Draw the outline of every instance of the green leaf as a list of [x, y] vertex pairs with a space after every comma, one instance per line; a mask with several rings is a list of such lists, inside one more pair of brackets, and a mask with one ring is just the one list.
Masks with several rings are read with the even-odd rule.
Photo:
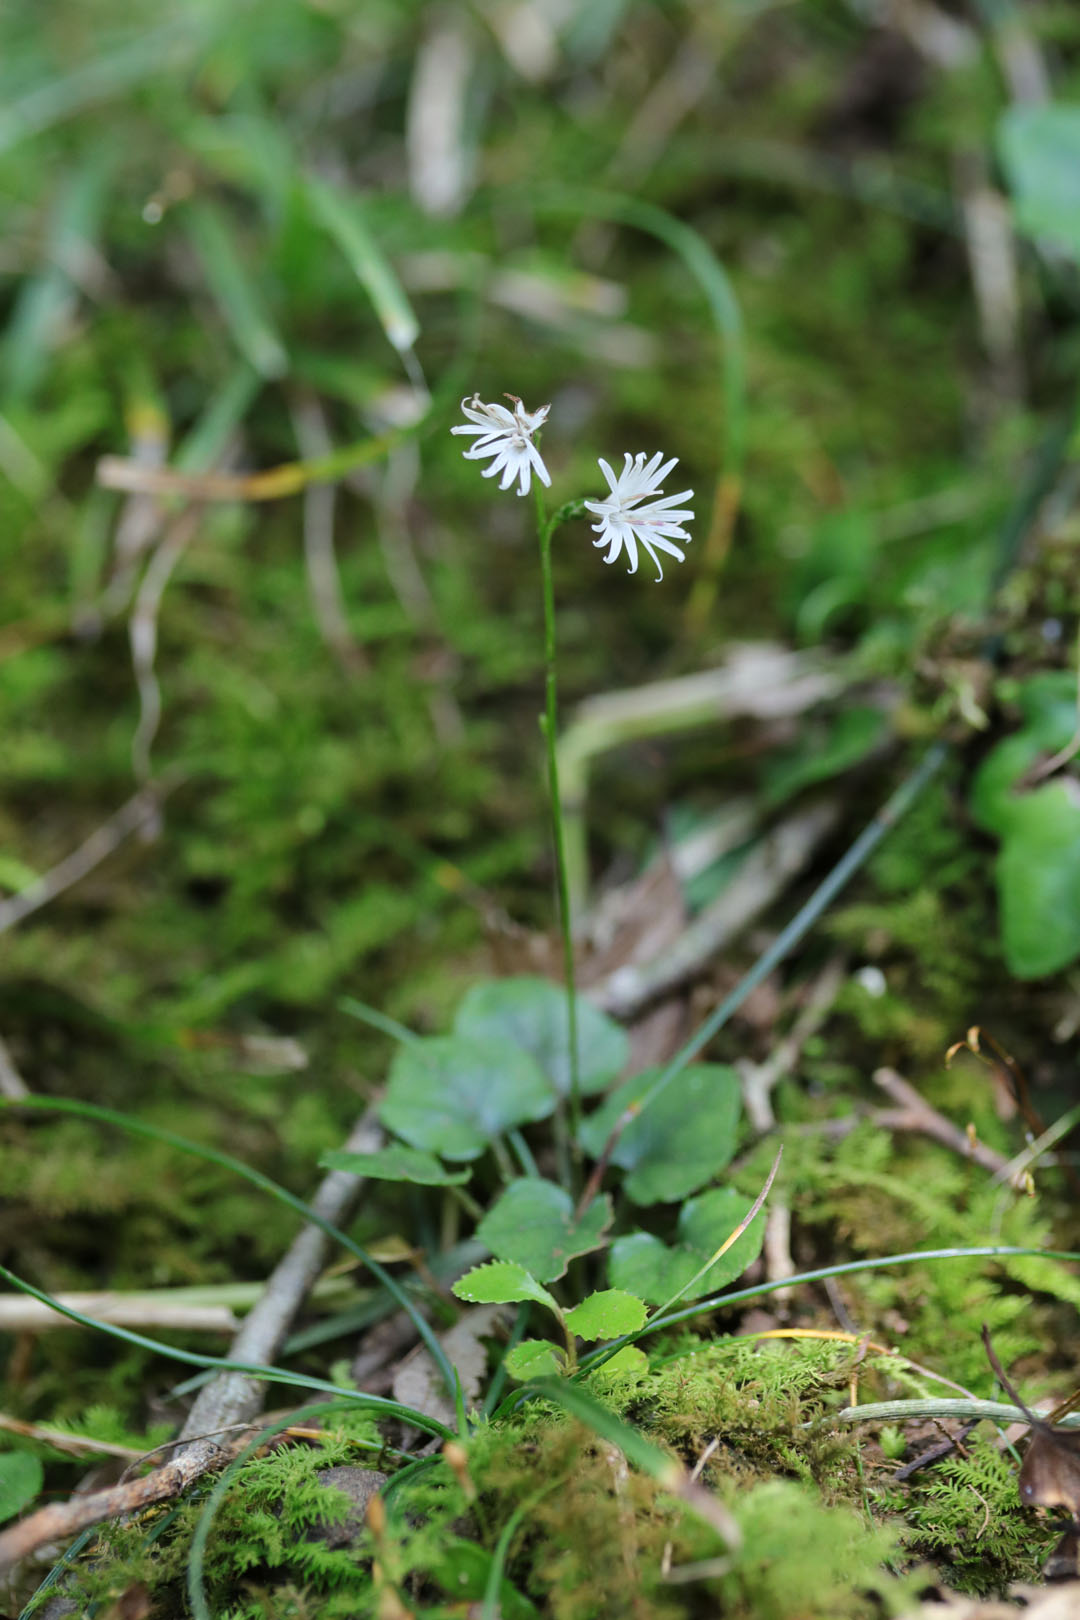
[[1074, 782], [1059, 779], [1019, 798], [996, 864], [1004, 952], [1009, 970], [1021, 979], [1035, 978], [1056, 972], [1080, 956], [1080, 787]]
[[559, 1347], [546, 1340], [526, 1339], [507, 1352], [503, 1363], [508, 1374], [521, 1382], [530, 1378], [559, 1375], [564, 1371], [566, 1358]]
[[1049, 103], [1045, 105], [1018, 104], [1009, 109], [999, 121], [997, 135], [1002, 164], [1013, 196], [1015, 221], [1020, 230], [1032, 236], [1052, 239], [1068, 247], [1080, 259], [1080, 106]]
[[452, 1291], [458, 1298], [473, 1303], [513, 1303], [527, 1300], [543, 1304], [559, 1316], [559, 1307], [553, 1296], [520, 1265], [495, 1260], [475, 1267], [452, 1285]]
[[[692, 1064], [675, 1076], [654, 1101], [627, 1125], [613, 1151], [612, 1162], [629, 1171], [623, 1189], [633, 1202], [643, 1205], [664, 1201], [679, 1201], [708, 1181], [729, 1163], [734, 1153], [742, 1098], [736, 1072], [726, 1065]], [[619, 1087], [584, 1124], [579, 1137], [584, 1149], [597, 1159], [623, 1110], [646, 1095], [660, 1071], [648, 1069]]]
[[508, 1041], [451, 1036], [418, 1040], [398, 1050], [392, 1063], [386, 1095], [378, 1113], [385, 1126], [412, 1146], [454, 1160], [471, 1160], [483, 1153], [493, 1139], [514, 1126], [544, 1118], [554, 1110], [556, 1098], [535, 1060]]
[[13, 1451], [0, 1454], [0, 1523], [18, 1514], [40, 1492], [43, 1482], [43, 1469], [39, 1458], [27, 1452]]
[[[609, 1273], [613, 1283], [653, 1304], [663, 1304], [687, 1285], [746, 1215], [753, 1202], [732, 1189], [713, 1189], [686, 1203], [679, 1215], [676, 1246], [670, 1247], [651, 1234], [640, 1231], [617, 1239], [610, 1250]], [[762, 1211], [722, 1258], [709, 1268], [685, 1297], [691, 1301], [715, 1293], [736, 1279], [760, 1253], [764, 1232], [764, 1215]]]
[[320, 1155], [319, 1164], [323, 1168], [343, 1170], [372, 1179], [406, 1182], [423, 1185], [461, 1185], [470, 1179], [471, 1171], [450, 1172], [433, 1155], [397, 1144], [390, 1144], [379, 1152], [369, 1153], [344, 1150], [329, 1150]]
[[1064, 748], [1075, 734], [1078, 722], [1075, 675], [1064, 672], [1055, 672], [1025, 681], [1016, 697], [1024, 717], [1023, 727], [993, 748], [977, 770], [972, 789], [971, 808], [977, 823], [987, 830], [1002, 836], [1018, 817], [1023, 818], [1024, 793], [1016, 791], [1017, 785], [1035, 762]]
[[573, 1199], [561, 1186], [538, 1177], [525, 1177], [511, 1182], [477, 1227], [477, 1236], [498, 1258], [516, 1262], [544, 1282], [563, 1276], [571, 1259], [603, 1246], [603, 1234], [612, 1221], [611, 1201], [607, 1194], [594, 1199], [579, 1221], [575, 1219]]
[[645, 1376], [649, 1369], [649, 1363], [647, 1355], [635, 1345], [626, 1345], [589, 1374], [588, 1384], [607, 1385], [627, 1378], [637, 1380]]
[[566, 1313], [566, 1322], [577, 1336], [588, 1341], [615, 1338], [626, 1333], [634, 1332], [644, 1324], [647, 1313], [645, 1305], [641, 1299], [619, 1289], [610, 1289], [592, 1293], [579, 1304]]
[[[567, 995], [564, 988], [539, 977], [523, 976], [475, 984], [466, 995], [455, 1018], [455, 1032], [474, 1037], [498, 1037], [510, 1040], [533, 1056], [562, 1097], [569, 1093], [570, 1079]], [[605, 1090], [626, 1065], [629, 1057], [629, 1038], [623, 1028], [581, 996], [577, 1002], [577, 1026], [580, 1087], [583, 1095]]]

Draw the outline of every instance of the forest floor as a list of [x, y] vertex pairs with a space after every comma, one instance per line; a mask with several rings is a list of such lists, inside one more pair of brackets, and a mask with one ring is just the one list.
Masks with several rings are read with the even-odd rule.
[[[0, 1533], [0, 1606], [14, 1613], [298, 1620], [306, 1616], [982, 1616], [1074, 1613], [1080, 1480], [1066, 1412], [1031, 1432], [1014, 1396], [1046, 1413], [1080, 1386], [1075, 1053], [1080, 1020], [1080, 807], [1077, 750], [1080, 14], [1071, 6], [583, 2], [455, 7], [301, 2], [85, 8], [11, 6], [0, 61], [0, 191], [7, 216], [0, 293]], [[552, 507], [603, 493], [597, 461], [662, 450], [695, 510], [685, 562], [609, 568], [580, 515], [553, 534], [561, 761], [580, 992], [573, 1063], [544, 761], [544, 605], [533, 504], [484, 481], [449, 430], [473, 391], [552, 407], [541, 436]], [[277, 1269], [317, 1197], [333, 1235]], [[276, 1373], [222, 1382], [222, 1358]], [[58, 1317], [28, 1286], [99, 1325]]]

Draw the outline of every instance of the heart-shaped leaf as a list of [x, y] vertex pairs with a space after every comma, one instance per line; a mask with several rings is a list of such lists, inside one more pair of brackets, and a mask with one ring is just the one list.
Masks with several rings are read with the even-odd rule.
[[1015, 697], [1025, 720], [1020, 729], [997, 744], [980, 764], [972, 785], [971, 808], [976, 821], [987, 830], [1003, 837], [1022, 813], [1027, 793], [1018, 790], [1022, 779], [1034, 763], [1065, 748], [1076, 731], [1077, 720], [1075, 675], [1054, 671], [1025, 681]]
[[450, 1172], [433, 1155], [392, 1142], [376, 1153], [328, 1150], [319, 1157], [320, 1167], [347, 1171], [367, 1178], [427, 1185], [462, 1185], [471, 1178], [471, 1170]]
[[618, 1289], [609, 1289], [593, 1293], [566, 1313], [566, 1322], [577, 1336], [587, 1341], [615, 1338], [626, 1333], [634, 1332], [644, 1324], [647, 1313], [645, 1304], [640, 1298]]
[[[613, 1283], [653, 1304], [663, 1304], [686, 1287], [746, 1215], [752, 1203], [733, 1189], [712, 1189], [684, 1205], [677, 1223], [677, 1243], [670, 1247], [653, 1235], [641, 1231], [617, 1239], [611, 1249], [609, 1271]], [[705, 1273], [683, 1298], [694, 1300], [718, 1291], [737, 1278], [761, 1251], [764, 1232], [764, 1213], [760, 1213], [726, 1253]]]
[[507, 1352], [503, 1363], [508, 1374], [519, 1381], [561, 1374], [565, 1370], [566, 1358], [564, 1352], [550, 1341], [528, 1339], [522, 1341]]
[[[634, 1203], [645, 1205], [663, 1201], [679, 1201], [706, 1183], [731, 1161], [742, 1102], [737, 1073], [727, 1065], [693, 1064], [678, 1073], [623, 1131], [612, 1153], [612, 1162], [628, 1171], [623, 1190]], [[649, 1069], [621, 1085], [583, 1125], [579, 1139], [591, 1157], [598, 1158], [616, 1123], [629, 1105], [645, 1097], [660, 1071]]]
[[[562, 1097], [568, 1095], [570, 1082], [568, 1002], [565, 989], [541, 977], [523, 976], [476, 984], [466, 994], [455, 1019], [455, 1033], [472, 1037], [496, 1037], [510, 1040], [533, 1056]], [[577, 1001], [577, 1039], [580, 1089], [584, 1095], [604, 1090], [624, 1068], [629, 1056], [629, 1038], [621, 1026], [581, 996]]]
[[649, 1364], [647, 1355], [635, 1345], [626, 1345], [589, 1374], [589, 1383], [603, 1386], [627, 1379], [639, 1380], [649, 1371]]
[[415, 1148], [439, 1154], [451, 1160], [470, 1160], [482, 1154], [493, 1139], [514, 1126], [544, 1118], [553, 1111], [556, 1096], [534, 1058], [509, 1041], [451, 1036], [418, 1040], [398, 1049], [392, 1064], [387, 1092], [378, 1114], [384, 1125]]
[[1067, 246], [1080, 259], [1080, 106], [1058, 103], [1013, 105], [1003, 116], [998, 124], [998, 141], [1002, 162], [1012, 190], [1016, 223], [1023, 232], [1036, 237], [1049, 238]]
[[515, 1262], [544, 1282], [563, 1276], [571, 1259], [601, 1247], [612, 1218], [611, 1200], [605, 1195], [594, 1199], [579, 1221], [575, 1217], [573, 1200], [561, 1186], [538, 1177], [525, 1177], [511, 1182], [477, 1227], [477, 1237], [501, 1259]]
[[12, 1517], [37, 1496], [43, 1485], [43, 1468], [39, 1459], [28, 1452], [14, 1451], [0, 1454], [0, 1523]]
[[473, 1303], [513, 1303], [527, 1300], [543, 1304], [559, 1316], [559, 1307], [553, 1296], [520, 1265], [495, 1260], [476, 1267], [452, 1284], [452, 1291], [458, 1298]]
[[995, 865], [1001, 909], [1002, 940], [1007, 966], [1019, 978], [1035, 978], [1059, 971], [1080, 956], [1080, 793], [1074, 780], [1050, 782], [1020, 799]]

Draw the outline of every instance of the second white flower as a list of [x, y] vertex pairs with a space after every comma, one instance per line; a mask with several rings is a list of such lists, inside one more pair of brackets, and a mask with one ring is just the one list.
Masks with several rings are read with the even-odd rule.
[[656, 568], [658, 580], [664, 578], [658, 550], [681, 561], [685, 555], [675, 541], [689, 542], [692, 538], [681, 525], [693, 519], [693, 510], [679, 506], [693, 496], [692, 489], [664, 497], [662, 483], [677, 463], [678, 457], [664, 462], [660, 452], [647, 460], [643, 452], [633, 457], [626, 452], [623, 471], [617, 475], [602, 457], [599, 465], [609, 486], [610, 496], [600, 501], [585, 501], [585, 507], [601, 520], [592, 526], [599, 538], [592, 543], [598, 547], [608, 546], [605, 563], [613, 563], [625, 548], [631, 575], [638, 570], [638, 543], [644, 547]]

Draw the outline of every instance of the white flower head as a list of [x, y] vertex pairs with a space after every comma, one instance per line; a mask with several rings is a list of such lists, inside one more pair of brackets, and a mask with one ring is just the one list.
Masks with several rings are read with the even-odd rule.
[[601, 519], [591, 527], [600, 537], [592, 543], [597, 547], [608, 546], [605, 563], [613, 563], [625, 547], [629, 562], [628, 573], [636, 573], [638, 564], [637, 544], [643, 545], [657, 569], [658, 582], [664, 576], [657, 550], [683, 561], [684, 553], [674, 541], [689, 542], [692, 538], [681, 525], [695, 516], [691, 509], [678, 509], [680, 503], [693, 497], [692, 489], [669, 496], [663, 495], [662, 482], [677, 464], [677, 457], [663, 463], [659, 452], [647, 461], [644, 452], [633, 457], [626, 452], [623, 471], [617, 476], [605, 460], [599, 459], [599, 465], [611, 490], [608, 498], [598, 501], [585, 501], [585, 507]]
[[452, 434], [476, 435], [474, 443], [463, 452], [466, 459], [491, 458], [491, 465], [482, 472], [486, 478], [502, 473], [499, 489], [506, 490], [517, 477], [519, 482], [518, 495], [523, 497], [529, 492], [532, 471], [548, 488], [552, 482], [533, 438], [548, 416], [550, 404], [534, 412], [526, 411], [520, 398], [509, 394], [504, 396], [512, 402], [512, 410], [499, 403], [484, 403], [475, 395], [462, 401], [461, 408], [469, 422], [450, 429]]

